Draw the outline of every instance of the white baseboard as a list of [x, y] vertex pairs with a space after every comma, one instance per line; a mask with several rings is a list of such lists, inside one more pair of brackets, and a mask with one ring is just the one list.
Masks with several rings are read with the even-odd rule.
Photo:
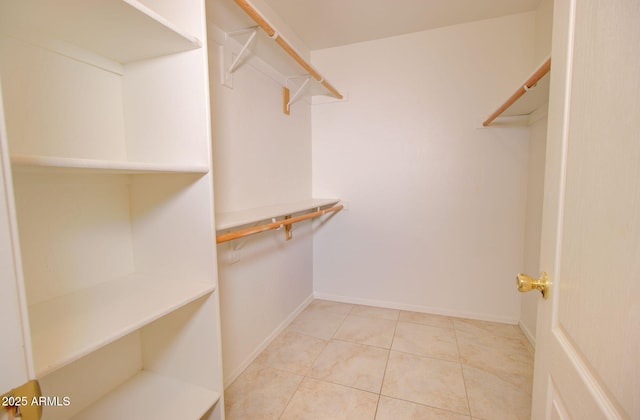
[[503, 317], [492, 315], [461, 311], [457, 311], [445, 310], [441, 308], [435, 308], [426, 306], [406, 304], [393, 302], [356, 298], [351, 297], [314, 292], [315, 299], [321, 299], [345, 303], [365, 305], [383, 308], [403, 310], [408, 311], [425, 313], [455, 317], [479, 320], [503, 323], [516, 325], [520, 322], [517, 318]]
[[521, 321], [519, 321], [518, 324], [523, 333], [528, 340], [532, 347], [535, 349], [535, 337], [527, 326]]
[[228, 388], [271, 342], [304, 310], [314, 299], [314, 295], [311, 294], [284, 320], [278, 325], [274, 331], [265, 338], [260, 344], [231, 375], [224, 379], [224, 389]]

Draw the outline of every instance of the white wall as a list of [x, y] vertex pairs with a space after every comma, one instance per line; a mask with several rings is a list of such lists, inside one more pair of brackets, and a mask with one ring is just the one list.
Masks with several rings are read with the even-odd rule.
[[[531, 139], [530, 137], [527, 207], [525, 241], [524, 265], [523, 272], [536, 276], [542, 271], [539, 264], [541, 239], [541, 227], [543, 192], [546, 145], [547, 118], [542, 118], [531, 125]], [[545, 58], [550, 56], [551, 46], [553, 11], [553, 0], [541, 0], [536, 13], [534, 63], [542, 63]], [[535, 293], [522, 294], [520, 326], [533, 344], [535, 344], [537, 313], [537, 306], [539, 299], [539, 294]], [[547, 110], [540, 110], [544, 114]]]
[[[547, 117], [545, 117], [531, 125], [531, 132], [529, 152], [529, 168], [527, 194], [527, 206], [525, 236], [524, 259], [522, 272], [537, 277], [541, 270], [539, 262], [540, 255], [542, 217], [542, 204], [543, 198], [546, 145]], [[520, 325], [531, 342], [535, 343], [537, 313], [537, 305], [540, 298], [540, 293], [523, 293], [521, 306]]]
[[[216, 213], [226, 212], [311, 198], [311, 151], [310, 108], [307, 102], [301, 101], [292, 105], [291, 117], [282, 113], [282, 88], [279, 84], [247, 64], [242, 65], [234, 74], [233, 90], [219, 84], [218, 55], [211, 54], [210, 62], [212, 99], [213, 155]], [[224, 373], [227, 386], [271, 339], [312, 296], [312, 250], [311, 227], [309, 223], [296, 224], [292, 240], [285, 242], [283, 232], [275, 231], [219, 245], [218, 250]], [[210, 40], [211, 50], [216, 51], [215, 40]]]
[[479, 121], [495, 109], [532, 70], [536, 12], [532, 12], [312, 52], [313, 62], [333, 83], [348, 94], [347, 102], [314, 106], [312, 122], [313, 144], [313, 192], [315, 196], [339, 196], [349, 206], [314, 234], [314, 289], [317, 297], [516, 323], [520, 315], [520, 299], [515, 286], [515, 273], [522, 271], [527, 188], [528, 128], [477, 128]]

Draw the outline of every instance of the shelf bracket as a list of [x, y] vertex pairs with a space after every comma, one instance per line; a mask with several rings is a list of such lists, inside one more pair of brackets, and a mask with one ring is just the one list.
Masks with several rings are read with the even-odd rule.
[[258, 26], [254, 26], [246, 29], [225, 33], [225, 39], [229, 39], [236, 36], [248, 33], [251, 34], [241, 48], [238, 54], [233, 59], [231, 64], [228, 69], [225, 66], [225, 61], [226, 55], [224, 51], [221, 51], [221, 83], [229, 87], [233, 87], [233, 73], [239, 66], [250, 45], [257, 35]]
[[290, 106], [297, 100], [304, 90], [307, 85], [311, 80], [311, 75], [307, 75], [303, 76], [295, 76], [287, 78], [287, 86], [289, 80], [295, 78], [304, 78], [305, 80], [297, 91], [290, 98], [290, 91], [288, 86], [283, 87], [283, 111], [286, 115], [290, 115]]
[[[292, 239], [292, 224], [289, 224], [285, 225], [285, 240], [289, 240]], [[288, 220], [286, 219], [290, 219], [293, 217], [290, 215], [288, 215], [283, 219]]]

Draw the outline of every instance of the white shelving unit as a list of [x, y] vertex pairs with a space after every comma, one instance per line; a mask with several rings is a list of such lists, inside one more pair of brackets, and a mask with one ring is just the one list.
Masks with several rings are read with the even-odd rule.
[[30, 372], [40, 381], [44, 396], [69, 397], [69, 406], [45, 407], [43, 419], [178, 418], [223, 420], [224, 414], [211, 157], [206, 38], [203, 0], [133, 0], [64, 0], [60, 2], [28, 0], [0, 3], [0, 77], [13, 184], [12, 214], [19, 233], [12, 246], [19, 251], [18, 280], [27, 295], [21, 312], [28, 321], [25, 344]]

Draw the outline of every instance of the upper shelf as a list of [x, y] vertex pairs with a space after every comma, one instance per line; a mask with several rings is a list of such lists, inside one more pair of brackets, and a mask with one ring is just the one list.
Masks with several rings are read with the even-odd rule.
[[13, 169], [34, 171], [45, 170], [55, 170], [69, 172], [116, 173], [125, 174], [148, 173], [207, 173], [208, 169], [206, 165], [184, 165], [162, 164], [133, 161], [105, 160], [32, 155], [11, 155], [11, 163]]
[[123, 64], [131, 62], [199, 48], [202, 44], [198, 38], [178, 28], [174, 24], [136, 0], [66, 0], [62, 2], [43, 0], [4, 1], [0, 7], [0, 28], [4, 31], [16, 32], [31, 37], [60, 40]]
[[[271, 22], [265, 13], [259, 10], [250, 0], [221, 0], [212, 3], [212, 7], [207, 9], [210, 24], [209, 32], [216, 35], [217, 42], [230, 48], [240, 62], [245, 62], [252, 58], [245, 53], [251, 51], [252, 55], [261, 59], [280, 75], [276, 80], [281, 79], [281, 84], [289, 83], [289, 79], [296, 78], [291, 87], [298, 88], [302, 83], [302, 77], [307, 77], [313, 82], [305, 85], [304, 90], [312, 95], [322, 95], [342, 100], [343, 96], [334, 86], [325, 79], [293, 45], [292, 40], [302, 43], [295, 39], [295, 35], [290, 29], [284, 37], [282, 30], [287, 30], [286, 23], [280, 22]], [[235, 65], [230, 62], [222, 64], [224, 72], [228, 73], [222, 77], [230, 77], [230, 69]], [[252, 28], [258, 28], [257, 36], [253, 35]], [[217, 30], [222, 33], [223, 38], [216, 34]], [[275, 21], [278, 17], [270, 15]], [[223, 84], [232, 85], [223, 80]]]
[[329, 90], [336, 98], [341, 99], [344, 97], [308, 63], [302, 57], [287, 40], [283, 38], [273, 25], [270, 24], [252, 5], [248, 0], [234, 0], [263, 30], [271, 38], [306, 71], [317, 81]]
[[515, 92], [492, 114], [481, 124], [485, 127], [489, 126], [497, 118], [502, 115], [507, 116], [514, 116], [529, 115], [543, 104], [548, 101], [549, 91], [549, 79], [548, 75], [551, 67], [551, 59], [547, 58]]

